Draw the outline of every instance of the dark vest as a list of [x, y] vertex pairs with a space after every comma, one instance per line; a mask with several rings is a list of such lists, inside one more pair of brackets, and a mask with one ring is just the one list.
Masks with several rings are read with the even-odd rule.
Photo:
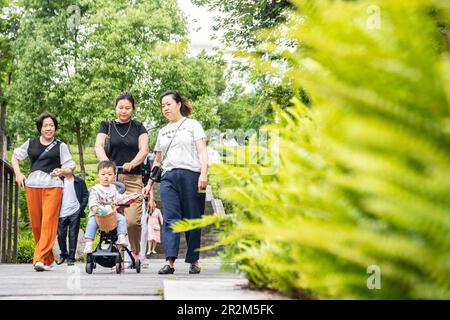
[[30, 159], [31, 163], [30, 173], [39, 170], [45, 172], [49, 174], [55, 169], [61, 167], [60, 150], [61, 141], [55, 140], [57, 143], [48, 153], [37, 162], [36, 161], [40, 155], [48, 147], [41, 144], [39, 138], [36, 139], [30, 139], [29, 144], [28, 151], [28, 155]]

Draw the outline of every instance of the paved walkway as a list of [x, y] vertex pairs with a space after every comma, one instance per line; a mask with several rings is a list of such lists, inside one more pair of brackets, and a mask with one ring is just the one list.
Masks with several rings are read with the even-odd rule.
[[24, 299], [28, 300], [39, 299], [90, 299], [108, 299], [159, 300], [163, 299], [172, 300], [218, 300], [235, 299], [239, 300], [280, 299], [283, 297], [242, 288], [248, 281], [241, 275], [230, 272], [220, 272], [220, 262], [214, 258], [202, 260], [202, 273], [198, 275], [188, 275], [189, 265], [181, 261], [175, 264], [175, 274], [166, 276], [158, 275], [157, 272], [164, 263], [163, 259], [155, 259], [151, 261], [148, 269], [142, 269], [140, 275], [131, 269], [126, 269], [125, 273], [118, 275], [98, 265], [91, 276], [85, 272], [85, 264], [79, 263], [71, 267], [65, 265], [57, 266], [51, 271], [35, 272], [30, 264], [22, 264], [16, 265], [0, 264], [0, 299]]

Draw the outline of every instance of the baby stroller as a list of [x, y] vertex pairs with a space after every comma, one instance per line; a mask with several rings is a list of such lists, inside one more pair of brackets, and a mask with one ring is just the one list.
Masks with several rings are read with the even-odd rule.
[[[86, 273], [91, 274], [96, 267], [97, 263], [102, 266], [108, 268], [115, 267], [116, 274], [120, 274], [122, 270], [122, 264], [123, 260], [122, 253], [125, 251], [131, 259], [131, 269], [135, 269], [138, 274], [141, 270], [141, 262], [135, 260], [130, 250], [126, 247], [119, 247], [116, 243], [117, 239], [118, 241], [117, 227], [110, 231], [102, 231], [99, 225], [100, 238], [99, 242], [95, 250], [91, 253], [87, 255], [86, 268]], [[118, 181], [113, 182], [119, 192], [123, 194], [125, 192], [125, 188], [124, 184]], [[117, 204], [117, 212], [122, 213], [125, 207], [129, 207], [131, 204]], [[119, 166], [116, 169], [116, 180], [118, 172], [123, 167]]]

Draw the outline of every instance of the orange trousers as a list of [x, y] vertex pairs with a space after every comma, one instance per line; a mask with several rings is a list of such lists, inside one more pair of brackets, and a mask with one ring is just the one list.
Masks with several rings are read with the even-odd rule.
[[54, 258], [52, 250], [56, 239], [60, 209], [62, 198], [62, 188], [32, 188], [26, 187], [26, 197], [30, 220], [35, 241], [35, 247], [33, 259], [33, 265], [37, 262], [41, 262], [45, 265], [50, 265], [54, 262]]

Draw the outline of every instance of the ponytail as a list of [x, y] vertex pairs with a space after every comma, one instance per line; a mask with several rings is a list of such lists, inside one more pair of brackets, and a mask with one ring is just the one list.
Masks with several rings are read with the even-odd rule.
[[192, 114], [193, 109], [192, 106], [187, 97], [183, 96], [181, 98], [181, 106], [180, 111], [182, 115], [186, 117]]

